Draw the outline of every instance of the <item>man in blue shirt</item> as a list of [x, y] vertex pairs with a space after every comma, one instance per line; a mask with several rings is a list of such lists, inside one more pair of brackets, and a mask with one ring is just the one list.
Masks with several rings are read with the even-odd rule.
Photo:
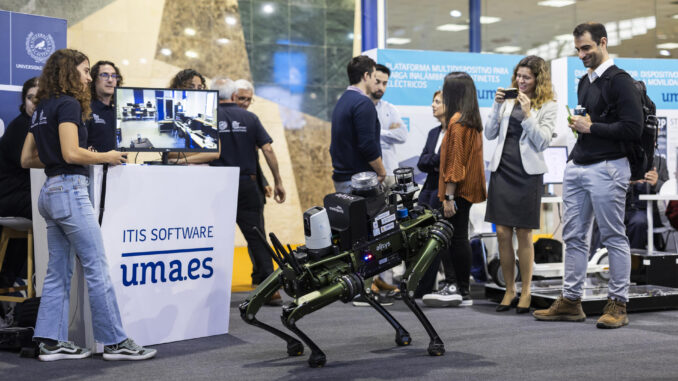
[[380, 126], [375, 106], [367, 95], [376, 91], [375, 69], [376, 63], [370, 58], [366, 56], [356, 56], [348, 63], [347, 69], [350, 85], [338, 101], [332, 114], [330, 153], [333, 167], [333, 179], [336, 192], [351, 193], [350, 184], [351, 176], [357, 173], [368, 171], [375, 171], [381, 183], [387, 174], [382, 161], [380, 141]]
[[113, 103], [113, 98], [116, 86], [121, 86], [123, 79], [118, 68], [111, 61], [98, 61], [91, 69], [91, 73], [93, 80], [91, 84], [91, 101], [92, 117], [87, 121], [88, 137], [87, 146], [99, 152], [106, 152], [116, 149], [118, 141], [115, 106]]

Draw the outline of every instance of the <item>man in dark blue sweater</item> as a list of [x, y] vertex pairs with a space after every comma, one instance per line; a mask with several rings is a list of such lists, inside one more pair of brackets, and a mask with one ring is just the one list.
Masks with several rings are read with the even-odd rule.
[[386, 173], [381, 157], [380, 134], [380, 127], [376, 109], [373, 103], [367, 95], [376, 90], [376, 81], [374, 75], [376, 64], [372, 59], [366, 56], [356, 56], [349, 62], [347, 69], [350, 85], [335, 106], [332, 117], [330, 155], [332, 159], [334, 184], [336, 192], [351, 193], [350, 184], [351, 176], [359, 172], [372, 171], [376, 172], [380, 182], [384, 180]]

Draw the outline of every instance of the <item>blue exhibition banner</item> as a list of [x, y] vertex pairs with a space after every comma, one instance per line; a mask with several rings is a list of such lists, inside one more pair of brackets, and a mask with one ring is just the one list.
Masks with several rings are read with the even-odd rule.
[[[648, 96], [652, 99], [658, 109], [678, 109], [678, 60], [674, 59], [654, 59], [618, 58], [614, 58], [615, 65], [628, 72], [634, 79], [642, 81], [646, 84]], [[570, 79], [568, 93], [568, 105], [574, 108], [577, 104], [577, 86], [580, 78], [588, 72], [579, 58], [575, 57], [568, 57], [567, 61], [568, 75]]]
[[468, 73], [473, 79], [478, 93], [479, 107], [491, 107], [496, 89], [500, 87], [510, 87], [510, 82], [514, 67], [524, 56], [434, 51], [400, 50], [376, 50], [377, 62], [388, 67], [391, 71], [385, 99], [395, 105], [427, 106], [431, 104], [433, 93], [437, 90], [441, 90], [445, 76], [450, 72], [460, 71]]
[[11, 69], [10, 60], [10, 13], [6, 11], [0, 11], [0, 84], [9, 84], [10, 82]]
[[54, 51], [66, 47], [66, 36], [67, 24], [66, 20], [18, 13], [10, 13], [11, 33], [11, 84], [20, 86], [29, 78], [40, 75], [45, 62]]
[[20, 97], [21, 87], [26, 80], [40, 75], [45, 62], [53, 52], [66, 47], [67, 24], [66, 20], [4, 11], [0, 11], [0, 125], [6, 125], [19, 114], [18, 107], [21, 101]]

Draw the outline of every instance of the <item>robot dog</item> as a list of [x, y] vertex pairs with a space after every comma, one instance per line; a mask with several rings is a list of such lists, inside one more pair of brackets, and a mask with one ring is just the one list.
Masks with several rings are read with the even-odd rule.
[[[303, 317], [338, 300], [346, 303], [361, 294], [396, 330], [395, 342], [400, 346], [410, 345], [411, 336], [393, 316], [376, 301], [369, 287], [365, 287], [364, 280], [405, 261], [406, 270], [399, 286], [404, 302], [424, 326], [430, 338], [428, 353], [433, 356], [441, 356], [445, 351], [443, 342], [413, 298], [417, 285], [439, 251], [450, 244], [453, 232], [452, 225], [441, 217], [439, 212], [415, 204], [414, 193], [419, 189], [413, 182], [413, 168], [399, 168], [394, 171], [396, 181], [388, 198], [380, 188], [375, 173], [365, 172], [352, 176], [352, 194], [334, 193], [324, 197], [324, 208], [312, 207], [303, 214], [305, 245], [292, 250], [290, 246], [284, 247], [272, 232], [269, 236], [273, 245], [270, 253], [279, 268], [260, 284], [239, 307], [242, 319], [247, 323], [263, 329], [286, 341], [288, 356], [300, 356], [303, 352], [303, 345], [299, 340], [256, 319], [256, 314], [265, 302], [281, 287], [294, 301], [282, 307], [282, 324], [299, 337], [311, 350], [308, 362], [311, 367], [322, 367], [326, 362], [326, 354], [295, 324]], [[260, 231], [261, 239], [266, 240]]]

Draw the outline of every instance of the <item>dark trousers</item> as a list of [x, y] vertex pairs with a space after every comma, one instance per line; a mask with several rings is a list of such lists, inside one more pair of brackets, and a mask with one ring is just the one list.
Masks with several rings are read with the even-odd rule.
[[[10, 239], [2, 268], [0, 272], [0, 288], [12, 286], [18, 277], [26, 278], [27, 244], [26, 239]], [[32, 219], [31, 210], [30, 186], [29, 187], [7, 194], [0, 199], [0, 216], [7, 217], [23, 217], [28, 219]], [[7, 183], [0, 183], [0, 187], [9, 186]], [[0, 233], [2, 228], [0, 226]]]
[[[425, 273], [420, 282], [415, 293], [415, 297], [420, 297], [432, 291], [435, 285], [436, 276], [441, 262], [442, 262], [446, 283], [456, 284], [456, 275], [452, 258], [452, 254], [449, 252], [450, 248], [440, 250], [433, 263]], [[420, 192], [418, 199], [418, 203], [422, 205], [426, 205], [433, 209], [439, 209], [442, 213], [442, 204], [439, 199], [437, 193], [438, 193], [437, 189], [429, 190], [425, 189]]]
[[[451, 222], [454, 228], [454, 233], [451, 246], [449, 248], [441, 250], [430, 267], [425, 274], [420, 283], [415, 293], [416, 298], [432, 290], [435, 280], [436, 273], [442, 261], [445, 270], [445, 281], [448, 283], [456, 283], [460, 292], [465, 294], [469, 291], [470, 283], [469, 283], [471, 264], [471, 248], [468, 236], [468, 225], [470, 208], [472, 204], [459, 196], [455, 201], [457, 205], [457, 213], [447, 221]], [[425, 202], [421, 198], [420, 194], [420, 202]], [[451, 271], [448, 273], [448, 267]]]
[[236, 217], [236, 222], [247, 242], [251, 260], [253, 266], [252, 279], [252, 283], [256, 284], [260, 283], [273, 272], [273, 264], [267, 248], [267, 243], [262, 240], [252, 227], [256, 226], [265, 236], [265, 230], [263, 218], [263, 196], [259, 190], [255, 181], [248, 175], [242, 175], [240, 179], [238, 195], [238, 207]]

